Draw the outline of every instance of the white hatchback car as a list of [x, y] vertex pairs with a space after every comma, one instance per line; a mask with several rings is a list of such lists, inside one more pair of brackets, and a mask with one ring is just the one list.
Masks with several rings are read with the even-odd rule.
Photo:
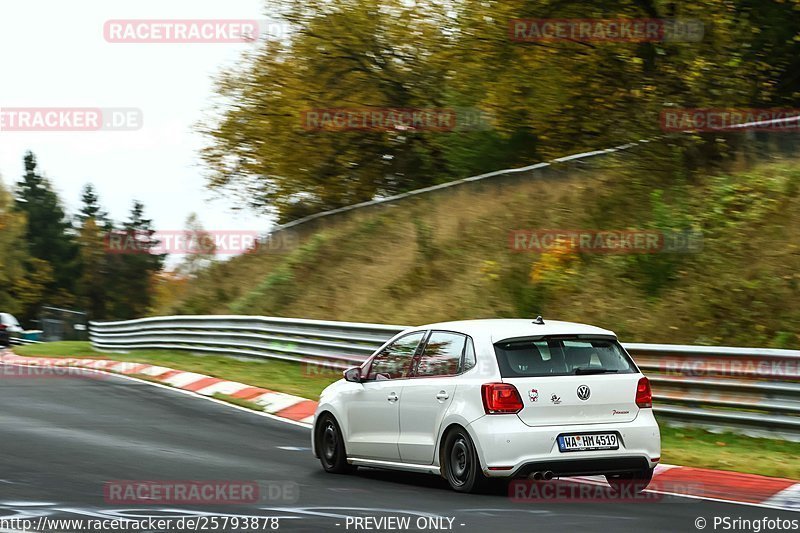
[[344, 473], [363, 466], [435, 473], [444, 477], [455, 490], [465, 492], [482, 491], [492, 478], [524, 477], [547, 480], [557, 476], [604, 475], [613, 488], [639, 491], [645, 489], [660, 458], [660, 432], [653, 414], [650, 385], [612, 332], [587, 325], [538, 319], [501, 319], [449, 322], [416, 327], [400, 333], [377, 350], [363, 365], [347, 370], [344, 378], [326, 388], [321, 394], [312, 435], [312, 449], [327, 472]]

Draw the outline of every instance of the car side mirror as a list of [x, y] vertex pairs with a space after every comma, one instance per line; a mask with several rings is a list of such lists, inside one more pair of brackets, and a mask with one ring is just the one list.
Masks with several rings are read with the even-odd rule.
[[362, 382], [361, 373], [361, 367], [354, 367], [349, 369], [344, 372], [344, 379], [349, 382], [353, 382], [360, 383]]

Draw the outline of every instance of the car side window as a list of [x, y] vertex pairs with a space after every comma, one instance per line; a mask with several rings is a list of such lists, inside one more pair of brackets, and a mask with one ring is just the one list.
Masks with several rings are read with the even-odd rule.
[[467, 338], [465, 335], [451, 332], [439, 331], [433, 331], [418, 361], [415, 376], [420, 377], [457, 375], [460, 371]]
[[473, 368], [476, 364], [476, 356], [472, 339], [467, 336], [467, 340], [464, 354], [463, 363], [460, 373], [465, 372]]
[[387, 346], [373, 358], [366, 380], [382, 380], [402, 378], [407, 376], [416, 350], [419, 344], [422, 340], [426, 332], [420, 331], [403, 336]]

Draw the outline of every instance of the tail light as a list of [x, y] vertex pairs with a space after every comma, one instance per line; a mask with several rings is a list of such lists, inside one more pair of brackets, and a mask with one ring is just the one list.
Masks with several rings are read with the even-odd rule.
[[5, 324], [0, 323], [0, 331], [6, 330], [7, 329], [7, 325]]
[[483, 403], [486, 414], [514, 414], [519, 412], [524, 406], [520, 395], [515, 386], [505, 383], [490, 383], [483, 384], [481, 388]]
[[643, 408], [652, 408], [652, 393], [650, 383], [647, 377], [642, 377], [637, 384], [636, 396], [635, 400], [638, 407]]

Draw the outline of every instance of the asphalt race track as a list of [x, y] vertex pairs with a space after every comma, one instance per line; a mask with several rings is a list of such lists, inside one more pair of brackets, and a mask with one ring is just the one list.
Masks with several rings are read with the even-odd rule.
[[[211, 515], [279, 517], [280, 531], [375, 531], [375, 521], [355, 529], [354, 517], [410, 517], [410, 531], [419, 531], [416, 524], [437, 524], [436, 518], [445, 517], [439, 529], [427, 528], [423, 531], [605, 531], [696, 531], [695, 522], [699, 516], [707, 519], [707, 531], [713, 531], [712, 517], [799, 519], [800, 514], [757, 507], [680, 498], [644, 503], [592, 503], [514, 502], [505, 495], [461, 495], [453, 492], [437, 477], [360, 469], [356, 476], [326, 475], [310, 451], [308, 429], [166, 389], [118, 377], [75, 370], [69, 374], [42, 369], [37, 377], [4, 376], [0, 381], [0, 518], [23, 517], [95, 518]], [[289, 487], [277, 497], [255, 503], [226, 505], [116, 504], [105, 501], [104, 484], [116, 480], [262, 480], [274, 487]]]

